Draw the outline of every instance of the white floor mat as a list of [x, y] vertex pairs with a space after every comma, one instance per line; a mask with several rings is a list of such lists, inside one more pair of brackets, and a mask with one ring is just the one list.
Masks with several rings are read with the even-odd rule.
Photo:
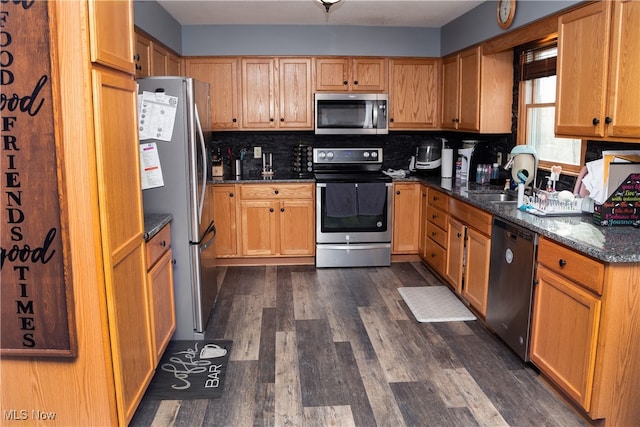
[[447, 286], [427, 286], [425, 287], [402, 287], [397, 289], [414, 315], [417, 321], [422, 322], [467, 321], [476, 319], [472, 312], [457, 298]]

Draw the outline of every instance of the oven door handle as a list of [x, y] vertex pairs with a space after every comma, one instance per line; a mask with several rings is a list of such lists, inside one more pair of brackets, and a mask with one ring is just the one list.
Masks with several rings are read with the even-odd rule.
[[[327, 184], [325, 183], [318, 183], [317, 181], [316, 186], [316, 188], [326, 188]], [[392, 187], [393, 185], [393, 183], [391, 182], [386, 182], [385, 185], [387, 187]], [[356, 188], [358, 184], [359, 183], [355, 183]]]
[[323, 249], [336, 250], [342, 250], [346, 249], [351, 250], [365, 250], [385, 248], [389, 247], [391, 245], [388, 243], [373, 243], [369, 244], [363, 243], [355, 243], [353, 244], [319, 244], [319, 247], [322, 247]]

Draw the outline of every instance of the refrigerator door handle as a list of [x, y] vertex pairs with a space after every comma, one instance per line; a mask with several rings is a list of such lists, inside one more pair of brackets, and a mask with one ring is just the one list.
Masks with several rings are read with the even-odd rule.
[[200, 140], [200, 145], [203, 165], [202, 178], [202, 184], [200, 198], [198, 205], [198, 222], [201, 222], [202, 218], [202, 212], [203, 208], [206, 189], [207, 175], [208, 168], [206, 151], [205, 142], [201, 125], [198, 113], [197, 104], [194, 104], [195, 112], [195, 119]]
[[214, 238], [213, 236], [214, 239], [217, 233], [217, 232], [214, 221], [212, 220], [209, 224], [206, 229], [200, 237], [198, 241], [190, 241], [188, 242], [192, 245], [198, 245], [202, 244], [205, 240], [208, 234], [212, 232], [214, 233]]

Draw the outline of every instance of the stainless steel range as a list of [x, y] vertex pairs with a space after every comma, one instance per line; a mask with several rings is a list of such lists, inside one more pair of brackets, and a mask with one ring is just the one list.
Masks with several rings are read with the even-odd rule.
[[391, 215], [392, 185], [391, 178], [382, 173], [383, 152], [382, 148], [314, 148], [313, 153], [314, 176], [316, 181], [316, 267], [338, 267], [389, 266], [391, 262]]

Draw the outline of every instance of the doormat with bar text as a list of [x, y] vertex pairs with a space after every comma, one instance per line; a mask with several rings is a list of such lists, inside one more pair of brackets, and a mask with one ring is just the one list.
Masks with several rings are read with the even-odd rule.
[[210, 399], [222, 397], [224, 388], [224, 382], [232, 344], [231, 340], [193, 340], [181, 341], [170, 341], [170, 342], [157, 368], [154, 376], [145, 395], [149, 399], [163, 400]]

